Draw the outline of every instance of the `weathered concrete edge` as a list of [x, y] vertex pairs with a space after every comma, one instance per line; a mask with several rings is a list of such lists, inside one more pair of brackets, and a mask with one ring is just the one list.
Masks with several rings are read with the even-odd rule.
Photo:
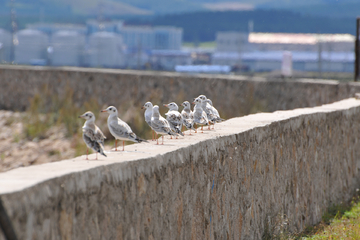
[[98, 73], [119, 74], [126, 75], [147, 76], [152, 77], [156, 76], [171, 77], [194, 78], [194, 77], [199, 78], [205, 80], [212, 80], [214, 79], [244, 81], [267, 82], [283, 82], [306, 83], [310, 83], [328, 85], [343, 85], [360, 86], [360, 82], [348, 82], [344, 83], [337, 80], [319, 79], [301, 78], [289, 80], [279, 79], [267, 80], [266, 78], [254, 76], [234, 75], [212, 74], [187, 74], [174, 72], [158, 71], [142, 71], [126, 69], [96, 68], [72, 67], [57, 67], [37, 66], [15, 65], [0, 65], [0, 70], [5, 70], [9, 69], [13, 70], [36, 71], [48, 71], [71, 72], [81, 72]]

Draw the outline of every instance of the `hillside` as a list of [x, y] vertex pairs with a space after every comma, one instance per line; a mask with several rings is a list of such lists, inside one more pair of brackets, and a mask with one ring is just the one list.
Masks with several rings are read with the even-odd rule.
[[[354, 17], [360, 14], [360, 1], [356, 0], [304, 0], [300, 1], [296, 0], [206, 0], [153, 0], [151, 1], [145, 0], [55, 0], [13, 0], [18, 15], [37, 15], [41, 14], [50, 16], [54, 14], [71, 15], [96, 15], [101, 12], [105, 15], [152, 15], [189, 12], [208, 10], [217, 11], [260, 9], [284, 9], [294, 11], [301, 13], [310, 13], [316, 15], [321, 14], [327, 16]], [[9, 13], [10, 0], [0, 0], [0, 14]]]
[[140, 25], [145, 24], [157, 26], [158, 25], [164, 25], [181, 27], [184, 31], [184, 41], [190, 42], [201, 41], [199, 42], [213, 41], [217, 31], [237, 31], [248, 32], [248, 24], [251, 19], [254, 23], [254, 32], [278, 32], [301, 33], [349, 33], [355, 35], [355, 19], [347, 18], [336, 19], [328, 17], [319, 17], [304, 15], [284, 10], [255, 10], [253, 11], [233, 11], [211, 12], [200, 12], [169, 15], [159, 16], [152, 19], [145, 20], [133, 19], [125, 22], [130, 25]]

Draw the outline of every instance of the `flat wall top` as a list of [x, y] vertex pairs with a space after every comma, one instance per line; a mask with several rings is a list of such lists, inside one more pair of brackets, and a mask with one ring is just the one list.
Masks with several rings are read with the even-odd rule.
[[[360, 101], [352, 98], [329, 104], [312, 108], [304, 108], [285, 111], [278, 111], [271, 113], [259, 113], [237, 118], [233, 118], [219, 124], [215, 124], [215, 130], [205, 130], [202, 134], [199, 130], [197, 134], [189, 135], [187, 130], [185, 137], [170, 140], [168, 137], [165, 137], [164, 145], [157, 145], [153, 142], [129, 145], [125, 147], [126, 152], [118, 151], [116, 152], [112, 150], [107, 152], [108, 157], [99, 156], [99, 160], [85, 160], [85, 156], [81, 156], [76, 158], [57, 162], [14, 169], [0, 174], [0, 195], [17, 192], [43, 182], [69, 174], [115, 164], [126, 164], [130, 162], [136, 162], [138, 172], [147, 172], [152, 170], [143, 168], [141, 162], [146, 161], [156, 156], [172, 152], [181, 155], [182, 148], [205, 141], [216, 141], [217, 138], [233, 135], [250, 130], [254, 128], [261, 127], [277, 122], [303, 115], [344, 110], [356, 107], [360, 107]], [[131, 177], [132, 172], [124, 171], [119, 173], [119, 177], [124, 180]], [[154, 164], [153, 168], [158, 168], [167, 163], [159, 160]], [[95, 154], [91, 154], [88, 159], [95, 159]]]
[[[75, 67], [53, 67], [41, 66], [7, 65], [0, 65], [0, 70], [2, 69], [34, 71], [63, 71], [76, 72], [103, 73], [116, 74], [133, 75], [154, 77], [158, 76], [167, 77], [176, 77], [193, 78], [216, 79], [237, 80], [250, 81], [270, 82], [270, 80], [260, 77], [255, 77], [238, 75], [210, 74], [188, 74], [173, 72], [151, 71], [120, 69], [91, 68]], [[300, 79], [286, 80], [281, 79], [271, 80], [273, 82], [293, 82], [306, 83], [327, 84], [334, 85], [341, 83], [337, 80], [317, 79], [308, 79], [298, 78]], [[352, 82], [346, 84], [356, 85], [360, 86], [360, 82]]]

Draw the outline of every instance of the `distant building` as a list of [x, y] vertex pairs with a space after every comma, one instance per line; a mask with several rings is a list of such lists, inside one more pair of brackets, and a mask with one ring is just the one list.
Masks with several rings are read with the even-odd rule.
[[18, 42], [15, 46], [15, 57], [14, 61], [19, 64], [37, 64], [40, 62], [46, 64], [47, 58], [47, 48], [49, 44], [48, 36], [43, 32], [36, 30], [27, 29], [19, 31], [16, 35]]
[[147, 51], [153, 49], [155, 44], [154, 33], [153, 29], [151, 27], [143, 26], [127, 26], [122, 28], [117, 32], [123, 37], [124, 43], [129, 51]]
[[118, 34], [110, 32], [96, 32], [89, 37], [89, 48], [87, 53], [89, 62], [87, 64], [91, 67], [102, 67], [115, 68], [124, 67], [125, 63], [125, 58], [124, 45], [122, 39], [122, 37]]
[[[27, 29], [19, 31], [19, 35], [22, 40], [16, 48], [15, 56], [18, 63], [23, 64], [45, 64], [57, 66], [79, 66], [102, 67], [146, 68], [150, 66], [150, 61], [151, 51], [158, 50], [181, 51], [183, 30], [180, 28], [172, 27], [124, 26], [124, 21], [106, 21], [88, 20], [84, 26], [80, 25], [66, 24], [47, 24], [41, 23], [33, 24], [29, 24]], [[168, 56], [164, 56], [158, 57], [162, 59], [166, 58], [170, 61], [166, 66], [176, 66], [172, 62], [179, 62], [183, 55], [179, 54], [173, 60]], [[4, 50], [0, 52], [0, 58], [8, 53]], [[0, 32], [0, 40], [5, 38], [6, 34]]]
[[85, 36], [75, 31], [69, 31], [63, 30], [65, 31], [59, 31], [53, 34], [51, 44], [52, 48], [51, 59], [51, 65], [56, 66], [81, 66], [83, 62], [82, 60], [84, 56]]
[[[317, 52], [296, 51], [292, 51], [292, 59], [293, 69], [297, 71], [319, 71], [319, 61], [321, 64], [321, 71], [326, 72], [354, 72], [354, 52], [322, 52], [320, 60]], [[230, 65], [239, 61], [239, 57], [244, 67], [245, 65], [250, 71], [259, 72], [265, 72], [269, 71], [280, 70], [284, 51], [253, 51], [255, 52], [237, 53], [224, 53], [218, 52], [213, 54], [212, 59], [212, 64], [217, 65]]]
[[321, 44], [322, 51], [337, 52], [350, 52], [354, 51], [354, 47], [355, 37], [350, 34], [305, 34], [283, 33], [250, 33], [248, 40], [252, 47], [258, 51], [281, 51], [285, 50], [290, 51], [319, 51], [319, 44]]
[[[218, 32], [216, 40], [217, 46], [215, 51], [212, 56], [212, 64], [217, 65], [222, 65], [239, 66], [252, 71], [272, 71], [281, 69], [282, 56], [284, 51], [291, 51], [293, 58], [293, 69], [300, 71], [319, 71], [319, 66], [321, 66], [321, 71], [330, 71], [349, 72], [353, 71], [354, 51], [354, 45], [355, 37], [349, 34], [303, 34], [281, 33], [249, 33], [247, 41], [244, 40], [244, 36], [239, 33], [231, 32]], [[321, 58], [318, 57], [321, 52]]]
[[216, 51], [219, 52], [242, 52], [249, 51], [249, 44], [248, 42], [249, 34], [245, 33], [237, 32], [218, 32], [216, 35]]
[[180, 50], [182, 46], [182, 29], [174, 27], [158, 27], [136, 26], [125, 26], [118, 30], [121, 35], [123, 36], [124, 42], [128, 49], [133, 50], [145, 51], [148, 50]]
[[3, 29], [0, 29], [0, 63], [3, 62], [7, 62], [11, 61], [11, 53], [12, 37], [11, 33]]
[[154, 50], [152, 51], [151, 52], [151, 65], [152, 69], [161, 70], [174, 71], [176, 66], [179, 65], [191, 65], [192, 63], [192, 59], [191, 52], [178, 50]]
[[153, 28], [154, 34], [154, 49], [161, 50], [180, 50], [182, 47], [182, 37], [183, 31], [181, 28], [171, 27], [155, 27]]
[[115, 33], [117, 32], [123, 27], [124, 23], [124, 22], [120, 20], [114, 21], [100, 21], [92, 19], [86, 21], [86, 27], [87, 35], [90, 35], [94, 33], [103, 31], [107, 32], [111, 32]]
[[38, 30], [44, 33], [46, 33], [51, 39], [51, 36], [55, 33], [59, 31], [74, 31], [80, 34], [86, 34], [87, 29], [86, 28], [84, 25], [72, 24], [67, 24], [39, 23], [35, 23], [33, 24], [29, 24], [25, 27], [27, 27], [27, 29]]

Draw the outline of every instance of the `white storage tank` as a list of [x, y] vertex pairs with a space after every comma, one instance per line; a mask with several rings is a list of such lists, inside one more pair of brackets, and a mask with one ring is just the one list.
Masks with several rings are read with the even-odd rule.
[[36, 30], [29, 29], [25, 29], [20, 31], [16, 34], [18, 42], [15, 46], [15, 62], [21, 64], [36, 64], [41, 63], [41, 65], [46, 64], [47, 58], [48, 36], [40, 31]]
[[124, 66], [124, 45], [121, 36], [117, 34], [109, 32], [96, 32], [90, 36], [89, 43], [89, 65], [92, 67], [120, 67]]
[[3, 29], [0, 29], [0, 63], [5, 62], [10, 62], [11, 60], [11, 47], [12, 37], [11, 33]]
[[75, 31], [71, 31], [63, 30], [64, 31], [59, 31], [55, 33], [52, 37], [52, 50], [53, 50], [51, 58], [52, 65], [57, 66], [79, 66], [82, 64], [81, 61], [83, 55], [83, 51], [85, 43], [85, 36]]

